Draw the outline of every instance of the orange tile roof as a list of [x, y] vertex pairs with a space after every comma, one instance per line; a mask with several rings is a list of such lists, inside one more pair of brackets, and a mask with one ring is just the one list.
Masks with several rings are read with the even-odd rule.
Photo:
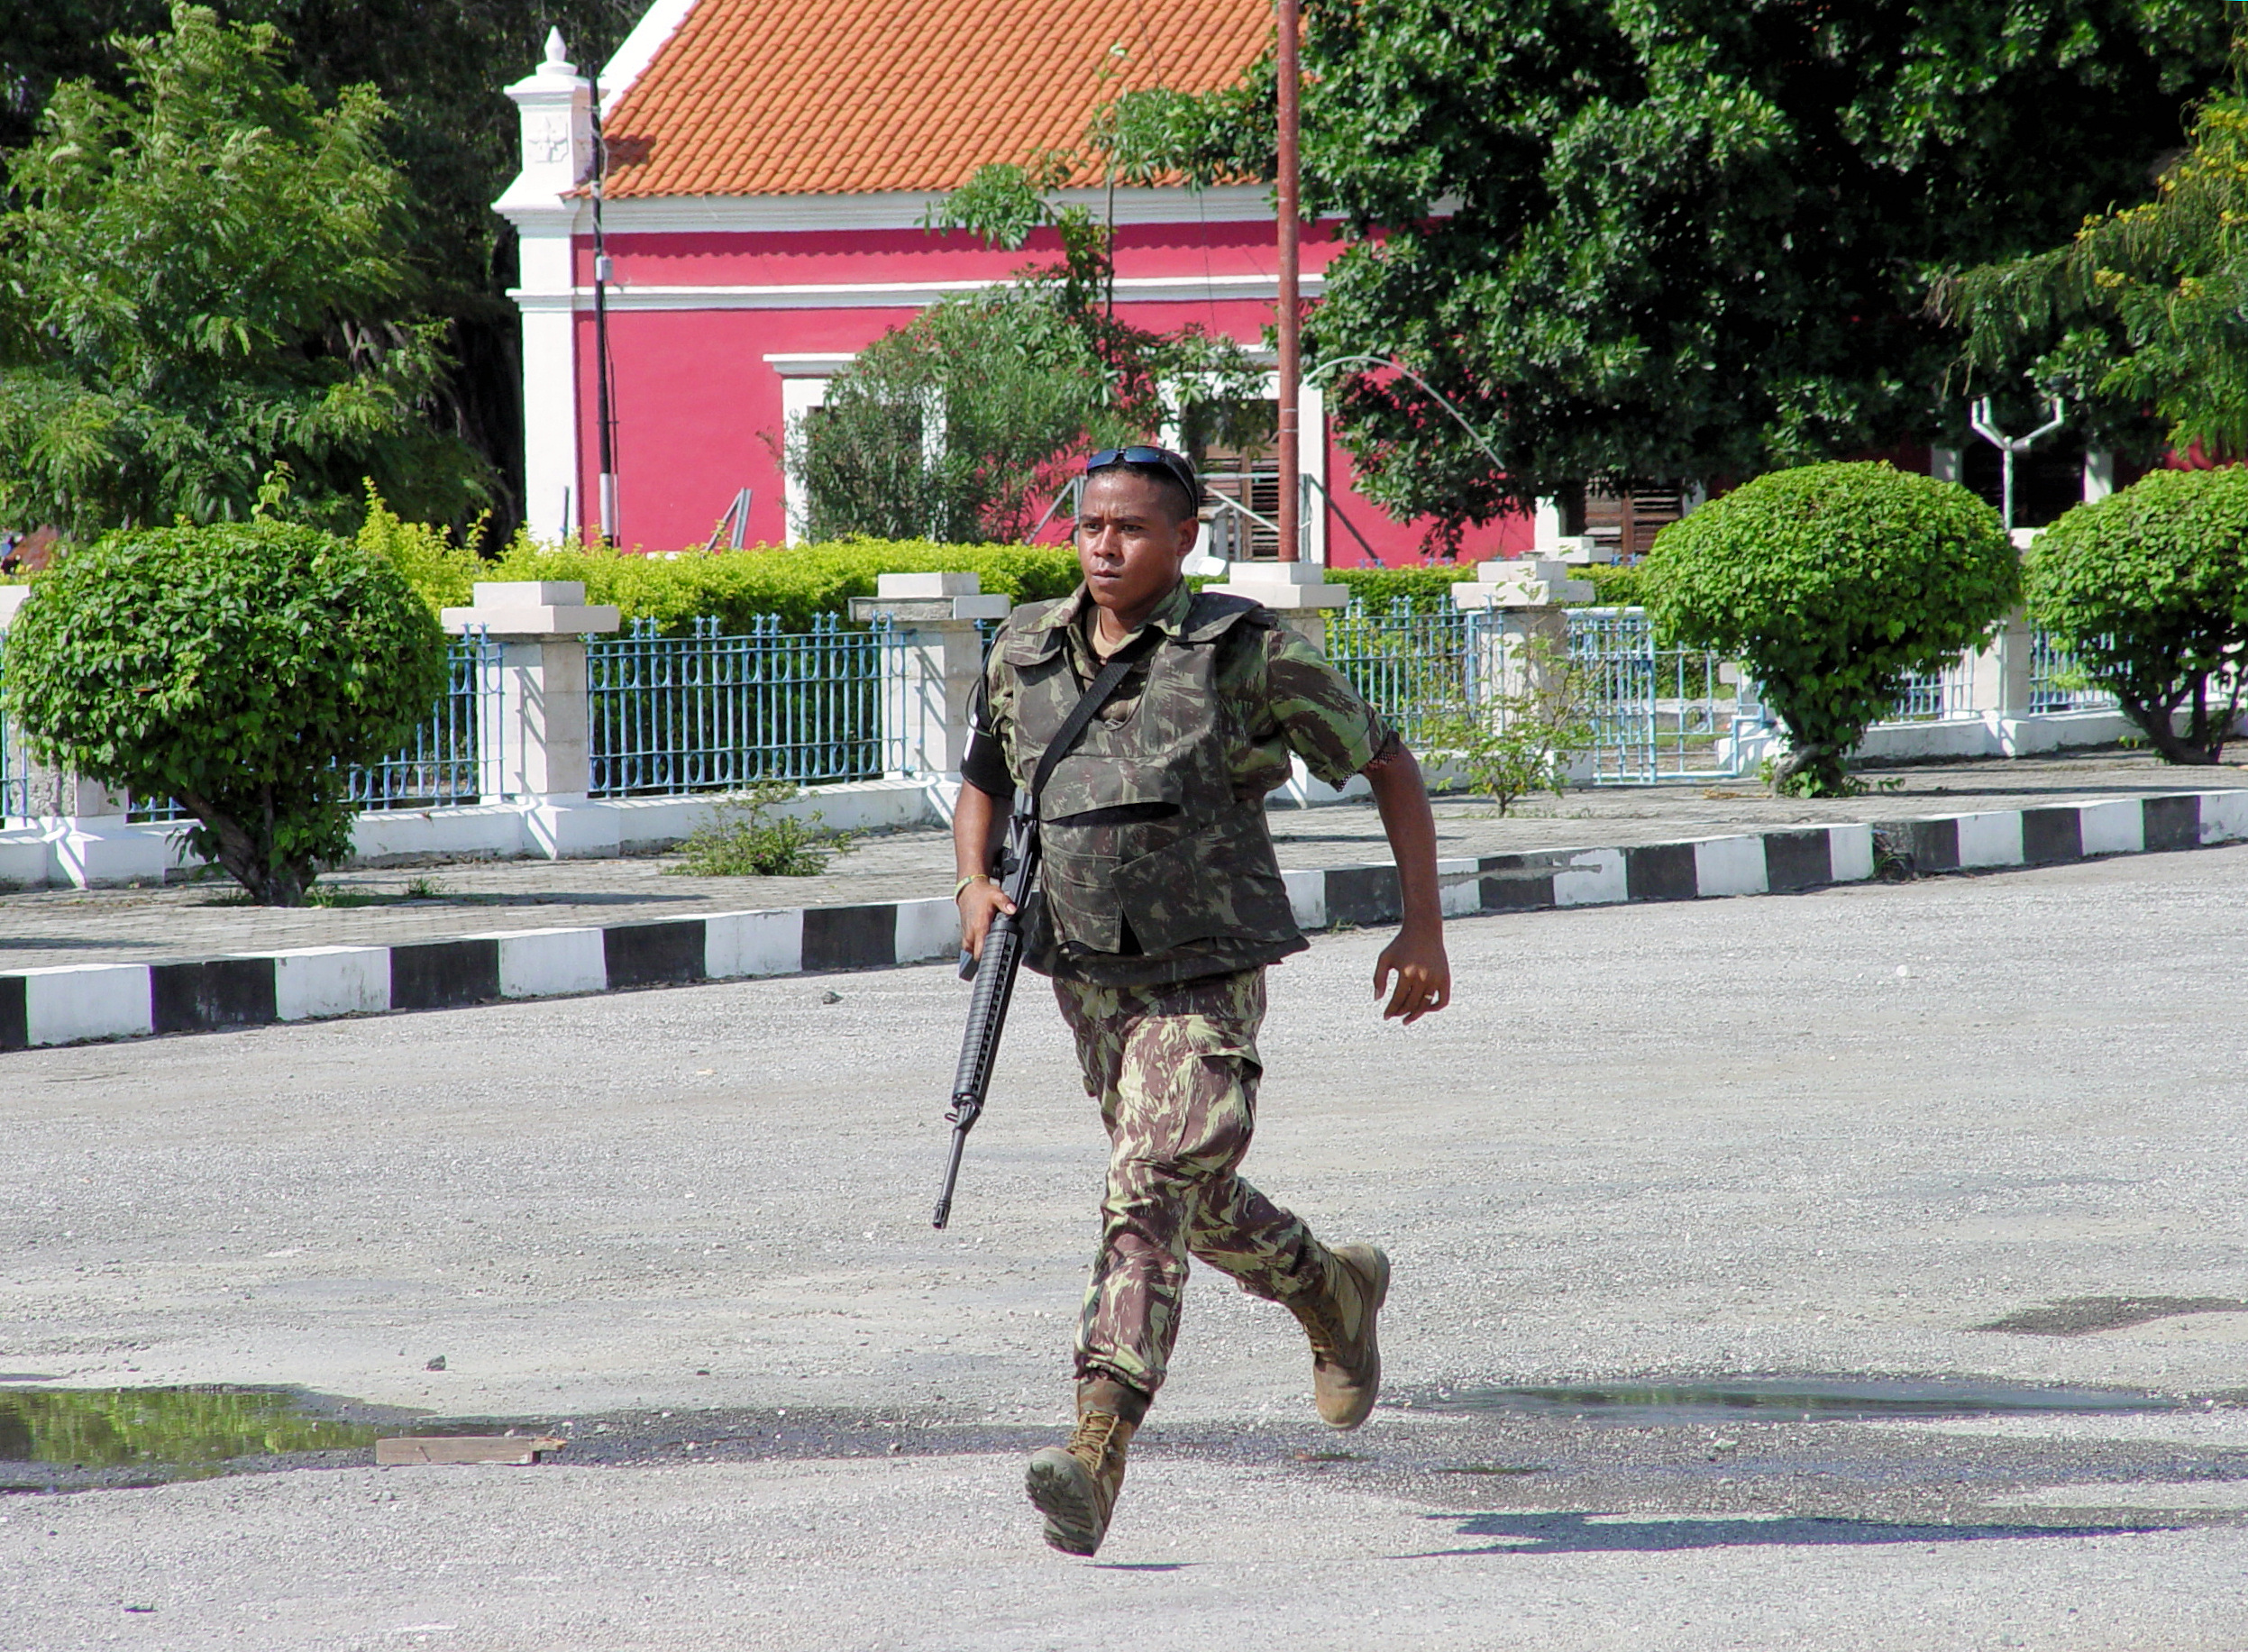
[[610, 115], [610, 197], [948, 190], [990, 162], [1028, 163], [1047, 150], [1078, 148], [1092, 111], [1119, 90], [1162, 86], [1191, 94], [1230, 83], [1269, 45], [1274, 23], [1270, 0], [1141, 0], [1129, 7], [1082, 0], [700, 0]]

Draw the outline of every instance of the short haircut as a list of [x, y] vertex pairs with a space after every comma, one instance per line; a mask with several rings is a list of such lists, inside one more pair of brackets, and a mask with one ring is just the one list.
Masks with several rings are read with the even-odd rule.
[[1180, 522], [1198, 515], [1202, 500], [1202, 489], [1190, 461], [1182, 455], [1172, 455], [1170, 463], [1120, 456], [1087, 471], [1086, 479], [1112, 471], [1121, 471], [1156, 481], [1174, 501], [1173, 519]]

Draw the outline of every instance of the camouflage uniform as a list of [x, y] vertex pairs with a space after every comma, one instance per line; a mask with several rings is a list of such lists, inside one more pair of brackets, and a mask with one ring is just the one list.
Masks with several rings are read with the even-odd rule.
[[[1182, 584], [1146, 622], [1165, 633], [1057, 767], [1040, 802], [1046, 861], [1042, 909], [1028, 914], [1028, 963], [1049, 974], [1111, 1144], [1101, 1241], [1080, 1324], [1078, 1375], [1110, 1375], [1150, 1396], [1165, 1380], [1190, 1254], [1229, 1274], [1253, 1294], [1284, 1303], [1317, 1291], [1328, 1254], [1307, 1227], [1236, 1174], [1250, 1144], [1260, 1065], [1255, 1041], [1266, 1008], [1264, 965], [1302, 948], [1273, 857], [1262, 799], [1290, 775], [1290, 753], [1336, 786], [1367, 765], [1393, 737], [1377, 715], [1317, 651], [1254, 605], [1193, 593]], [[1092, 606], [1083, 589], [1065, 602], [1018, 609], [994, 644], [986, 670], [984, 729], [1001, 743], [1018, 788], [1026, 784], [1050, 733], [1100, 667], [1083, 625]]]

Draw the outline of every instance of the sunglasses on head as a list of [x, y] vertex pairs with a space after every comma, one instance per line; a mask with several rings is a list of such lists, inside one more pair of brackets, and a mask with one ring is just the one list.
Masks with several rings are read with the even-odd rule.
[[1086, 475], [1120, 463], [1158, 467], [1180, 484], [1193, 503], [1201, 504], [1201, 489], [1192, 462], [1181, 454], [1153, 445], [1134, 445], [1098, 450], [1084, 460], [1083, 470]]

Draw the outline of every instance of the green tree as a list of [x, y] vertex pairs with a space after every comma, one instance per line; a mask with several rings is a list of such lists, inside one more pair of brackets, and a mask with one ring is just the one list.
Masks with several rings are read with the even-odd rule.
[[[418, 258], [429, 278], [425, 307], [445, 324], [448, 366], [433, 388], [438, 426], [471, 443], [495, 474], [496, 538], [504, 543], [517, 524], [522, 461], [518, 315], [506, 294], [517, 281], [515, 229], [489, 209], [518, 166], [517, 113], [501, 91], [536, 63], [549, 25], [561, 27], [580, 65], [601, 63], [646, 10], [644, 0], [228, 0], [224, 14], [235, 23], [273, 23], [285, 72], [325, 105], [353, 86], [373, 85], [393, 114], [383, 143], [412, 180]], [[40, 114], [58, 85], [83, 79], [113, 96], [127, 94], [129, 62], [111, 37], [154, 34], [169, 24], [170, 0], [15, 0], [0, 24], [0, 151], [29, 144]]]
[[175, 799], [196, 817], [187, 847], [220, 865], [260, 903], [297, 905], [320, 869], [349, 856], [354, 815], [346, 794], [346, 765], [377, 760], [397, 749], [433, 707], [444, 682], [444, 645], [436, 618], [385, 557], [306, 525], [258, 522], [114, 533], [72, 552], [35, 584], [8, 635], [5, 704], [43, 757], [137, 798]]
[[[1307, 0], [1303, 137], [1308, 209], [1345, 218], [1349, 240], [1308, 324], [1311, 356], [1393, 355], [1422, 375], [1485, 429], [1503, 461], [1503, 475], [1412, 382], [1367, 373], [1344, 379], [1330, 405], [1374, 496], [1400, 513], [1437, 515], [1448, 530], [1595, 480], [1645, 484], [1734, 478], [1942, 432], [1957, 438], [1960, 411], [1942, 381], [1955, 348], [1922, 306], [1933, 272], [2049, 246], [2087, 213], [2143, 193], [2148, 164], [2176, 144], [2182, 105], [2223, 67], [2225, 9], [2198, 0], [1880, 0], [1848, 6], [1806, 0]], [[1270, 176], [1270, 72], [1212, 99], [1126, 98], [1115, 123], [1138, 147], [1204, 175]]]
[[[2032, 615], [2071, 647], [2079, 664], [2099, 686], [2115, 692], [2122, 707], [2168, 762], [2216, 764], [2238, 715], [2248, 662], [2248, 470], [2230, 467], [2215, 470], [2158, 470], [2109, 498], [2072, 509], [2039, 537], [2027, 562], [2027, 589]], [[2189, 715], [2183, 735], [2175, 726], [2179, 710]]]
[[72, 82], [49, 102], [37, 141], [9, 165], [18, 205], [0, 220], [0, 520], [55, 523], [82, 539], [106, 526], [248, 516], [260, 479], [279, 461], [295, 473], [303, 511], [353, 518], [363, 476], [419, 517], [461, 521], [483, 496], [484, 470], [466, 444], [434, 431], [423, 414], [443, 366], [441, 324], [421, 313], [403, 178], [379, 147], [385, 110], [370, 90], [354, 88], [326, 111], [281, 76], [272, 30], [226, 28], [206, 9], [180, 6], [171, 33], [129, 44], [135, 96], [124, 102]]
[[1988, 638], [2020, 593], [2020, 564], [1993, 510], [1962, 488], [1877, 463], [1828, 463], [1767, 473], [1661, 531], [1643, 568], [1647, 608], [1663, 643], [1713, 649], [1747, 663], [1790, 736], [1791, 749], [1772, 775], [1775, 790], [1805, 796], [1840, 796], [1850, 789], [1843, 762], [1866, 728], [1895, 704], [1906, 672], [1930, 671]]
[[2248, 56], [2237, 61], [2234, 85], [2198, 110], [2187, 152], [2161, 172], [2153, 199], [2087, 219], [2066, 243], [2027, 257], [1970, 269], [1939, 283], [1931, 300], [1933, 312], [1967, 329], [1966, 365], [1988, 379], [2001, 379], [2032, 355], [2025, 370], [2042, 386], [2098, 403], [2155, 406], [2166, 424], [2167, 443], [2229, 460], [2248, 456], [2248, 95], [2239, 84]]
[[869, 346], [831, 385], [820, 414], [785, 434], [786, 463], [806, 489], [806, 537], [927, 537], [955, 543], [1020, 539], [1034, 527], [1071, 457], [1084, 449], [1150, 438], [1174, 409], [1223, 443], [1243, 445], [1261, 429], [1263, 373], [1235, 342], [1193, 325], [1160, 334], [1117, 319], [1110, 302], [1114, 269], [1108, 226], [1082, 207], [1051, 205], [1038, 176], [1019, 167], [992, 165], [931, 211], [929, 228], [966, 230], [999, 248], [1019, 250], [1038, 229], [1053, 230], [1061, 255], [990, 291], [942, 301]]

